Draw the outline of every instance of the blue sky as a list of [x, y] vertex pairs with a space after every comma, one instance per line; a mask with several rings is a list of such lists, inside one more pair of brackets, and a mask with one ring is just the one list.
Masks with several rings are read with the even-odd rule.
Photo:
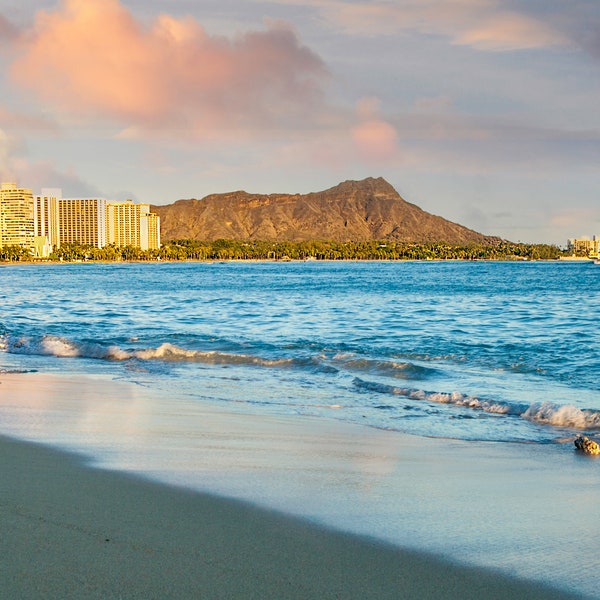
[[595, 0], [415, 0], [409, 1], [255, 0], [71, 0], [10, 3], [0, 0], [0, 176], [30, 188], [62, 187], [66, 196], [92, 195], [162, 204], [181, 199], [241, 189], [258, 193], [319, 191], [346, 180], [383, 175], [408, 202], [487, 234], [517, 241], [565, 244], [568, 237], [600, 234], [600, 4]]

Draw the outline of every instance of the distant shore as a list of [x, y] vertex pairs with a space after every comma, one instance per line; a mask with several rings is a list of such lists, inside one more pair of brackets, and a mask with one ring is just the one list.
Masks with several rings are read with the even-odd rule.
[[95, 261], [99, 262], [144, 261], [191, 261], [264, 260], [283, 261], [330, 260], [380, 260], [389, 261], [412, 260], [461, 260], [465, 261], [482, 260], [555, 260], [563, 257], [567, 254], [555, 245], [502, 242], [483, 244], [454, 245], [443, 242], [430, 242], [422, 243], [387, 241], [342, 242], [317, 240], [300, 242], [220, 240], [210, 241], [186, 240], [166, 241], [159, 249], [142, 250], [136, 247], [118, 247], [111, 245], [100, 248], [74, 243], [63, 244], [45, 259], [36, 259], [29, 255], [25, 248], [9, 247], [0, 250], [0, 261], [17, 262], [26, 262], [50, 260], [56, 262], [76, 262]]
[[212, 258], [198, 259], [172, 259], [168, 260], [160, 259], [145, 260], [141, 259], [133, 260], [61, 260], [39, 259], [24, 261], [0, 261], [0, 265], [4, 266], [19, 265], [106, 264], [157, 264], [198, 263], [214, 264], [223, 263], [297, 263], [316, 262], [320, 263], [351, 262], [367, 262], [398, 263], [421, 262], [425, 263], [434, 262], [457, 262], [461, 263], [478, 262], [543, 262], [554, 263], [558, 262], [567, 263], [593, 263], [596, 259], [581, 257], [558, 257], [560, 258], [542, 259], [514, 258], [474, 259], [440, 258], [419, 259], [413, 258], [393, 259], [379, 258], [361, 259], [355, 258], [337, 259], [323, 258], [317, 259], [313, 258], [303, 259], [251, 258], [228, 258], [216, 259]]

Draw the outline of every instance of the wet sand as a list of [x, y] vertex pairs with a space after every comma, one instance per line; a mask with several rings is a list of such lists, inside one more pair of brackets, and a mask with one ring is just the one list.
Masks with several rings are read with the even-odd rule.
[[7, 438], [0, 438], [0, 577], [3, 598], [143, 599], [190, 598], [215, 599], [366, 599], [487, 599], [556, 600], [576, 597], [484, 570], [454, 565], [437, 558], [324, 529], [307, 522], [239, 502], [158, 484], [120, 473], [91, 468], [78, 456]]

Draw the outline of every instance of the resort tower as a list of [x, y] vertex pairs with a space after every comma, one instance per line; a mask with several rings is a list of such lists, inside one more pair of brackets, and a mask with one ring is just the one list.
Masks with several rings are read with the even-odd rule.
[[0, 247], [17, 246], [26, 248], [33, 252], [34, 248], [34, 203], [32, 190], [17, 187], [16, 183], [2, 183], [0, 187]]
[[36, 195], [34, 199], [34, 230], [36, 239], [45, 240], [45, 247], [38, 255], [45, 256], [60, 246], [60, 226], [58, 206], [58, 202], [61, 197], [61, 190], [44, 188], [41, 192], [41, 195]]
[[140, 248], [144, 250], [160, 248], [159, 217], [155, 214], [150, 212], [150, 206], [146, 204], [135, 204], [130, 200], [120, 203], [112, 202], [107, 205], [107, 240], [109, 244], [113, 244], [119, 247], [131, 246]]
[[76, 243], [101, 248], [107, 244], [107, 230], [106, 223], [107, 203], [106, 199], [92, 198], [85, 199], [58, 199], [59, 244]]

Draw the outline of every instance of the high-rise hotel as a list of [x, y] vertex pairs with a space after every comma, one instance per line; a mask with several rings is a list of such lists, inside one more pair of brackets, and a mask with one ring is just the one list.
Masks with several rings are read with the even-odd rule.
[[28, 248], [34, 256], [45, 257], [63, 244], [75, 242], [99, 248], [111, 243], [119, 247], [134, 246], [143, 250], [160, 248], [160, 218], [150, 211], [149, 204], [135, 204], [131, 201], [121, 203], [111, 202], [101, 198], [62, 198], [61, 189], [43, 189], [41, 194], [34, 196], [31, 190], [19, 188], [13, 183], [3, 183], [0, 190], [0, 247], [14, 245]]
[[107, 200], [97, 198], [73, 199], [60, 199], [56, 200], [58, 205], [59, 239], [59, 245], [76, 242], [98, 248], [104, 247], [107, 243]]
[[[60, 197], [60, 190], [50, 189], [42, 189], [42, 194], [34, 197], [34, 232], [36, 237], [45, 239], [47, 244], [50, 249], [59, 247], [60, 243], [59, 234], [59, 217], [57, 196]], [[47, 256], [46, 253], [33, 252], [38, 256]]]
[[15, 245], [34, 249], [34, 201], [32, 191], [28, 189], [18, 188], [15, 183], [2, 183], [0, 187], [0, 247]]
[[119, 247], [128, 246], [139, 247], [143, 249], [158, 249], [160, 245], [160, 220], [158, 215], [150, 212], [150, 206], [146, 204], [135, 204], [129, 200], [121, 203], [108, 203], [107, 208], [107, 227], [108, 243]]

